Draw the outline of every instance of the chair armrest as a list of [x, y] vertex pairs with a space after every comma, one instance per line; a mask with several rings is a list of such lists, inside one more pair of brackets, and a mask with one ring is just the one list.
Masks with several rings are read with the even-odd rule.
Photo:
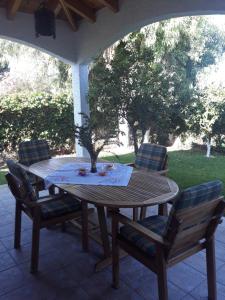
[[164, 169], [166, 170], [157, 171], [156, 173], [159, 175], [165, 175], [166, 176], [169, 170], [170, 169]]
[[112, 217], [116, 217], [119, 222], [125, 225], [128, 225], [141, 234], [147, 239], [157, 244], [164, 245], [166, 244], [166, 242], [161, 235], [159, 235], [156, 233], [146, 228], [140, 224], [134, 221], [119, 213], [117, 213]]
[[126, 166], [135, 167], [135, 163], [127, 163]]
[[21, 168], [27, 172], [29, 172], [29, 166], [26, 166], [20, 163], [17, 164], [21, 167]]

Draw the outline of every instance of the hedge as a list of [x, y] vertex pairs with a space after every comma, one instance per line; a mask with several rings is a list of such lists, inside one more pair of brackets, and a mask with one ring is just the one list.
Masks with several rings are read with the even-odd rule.
[[16, 150], [18, 145], [22, 141], [32, 139], [47, 139], [52, 149], [63, 152], [74, 150], [74, 127], [73, 106], [73, 102], [71, 97], [65, 94], [55, 95], [44, 93], [18, 93], [14, 95], [4, 96], [0, 97], [0, 143], [9, 150]]

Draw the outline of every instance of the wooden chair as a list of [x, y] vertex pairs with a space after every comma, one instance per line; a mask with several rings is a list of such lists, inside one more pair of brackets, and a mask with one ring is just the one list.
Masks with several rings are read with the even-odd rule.
[[[168, 300], [167, 281], [167, 269], [190, 256], [206, 248], [207, 277], [208, 281], [208, 293], [209, 299], [216, 300], [216, 283], [214, 234], [218, 224], [221, 222], [221, 218], [224, 214], [225, 206], [224, 198], [220, 196], [222, 187], [222, 183], [216, 180], [186, 189], [181, 194], [173, 206], [169, 216], [152, 216], [139, 221], [135, 222], [120, 214], [115, 211], [112, 216], [113, 276], [113, 286], [117, 288], [119, 284], [119, 246], [158, 275], [158, 294], [160, 300]], [[119, 231], [119, 223], [124, 224]]]
[[26, 173], [24, 171], [18, 164], [11, 160], [8, 163], [10, 171], [6, 176], [9, 187], [16, 201], [15, 221], [15, 225], [14, 248], [20, 248], [21, 230], [21, 218], [22, 212], [29, 216], [33, 223], [32, 228], [32, 243], [31, 266], [31, 273], [36, 273], [38, 270], [39, 248], [40, 229], [57, 224], [65, 224], [66, 221], [82, 216], [82, 240], [83, 248], [86, 252], [88, 249], [88, 223], [87, 204], [84, 202], [80, 203], [75, 197], [65, 193], [44, 197], [37, 199], [35, 191], [30, 183]]
[[[147, 171], [148, 172], [153, 172], [157, 174], [158, 175], [162, 175], [166, 176], [168, 172], [167, 165], [168, 160], [167, 149], [165, 146], [147, 143], [143, 143], [140, 147], [137, 154], [135, 161], [133, 164], [129, 164], [129, 166], [133, 166], [135, 168]], [[167, 204], [162, 204], [160, 205], [159, 206], [159, 215], [167, 215]], [[139, 218], [138, 215], [138, 208], [134, 208], [133, 211], [133, 220], [137, 220]], [[143, 219], [146, 215], [146, 208], [141, 208], [140, 215], [140, 219]]]
[[[45, 140], [32, 140], [28, 141], [20, 142], [18, 152], [19, 163], [23, 164], [25, 166], [29, 167], [30, 165], [40, 161], [49, 159], [51, 158], [50, 149], [47, 141]], [[34, 188], [38, 198], [39, 195], [39, 191], [41, 191], [45, 189], [44, 182], [42, 179], [28, 172], [27, 173], [30, 180], [30, 181], [34, 187]], [[49, 190], [49, 194], [54, 194], [54, 187], [52, 186]]]

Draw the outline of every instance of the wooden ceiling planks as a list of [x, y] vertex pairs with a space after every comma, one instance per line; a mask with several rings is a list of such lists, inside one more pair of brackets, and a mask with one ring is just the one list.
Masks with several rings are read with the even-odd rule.
[[77, 25], [75, 19], [72, 14], [70, 10], [67, 5], [66, 1], [63, 0], [59, 0], [59, 2], [63, 10], [70, 25], [73, 31], [76, 31], [77, 29]]
[[12, 0], [8, 1], [6, 9], [7, 11], [7, 18], [9, 19], [13, 19], [15, 17], [16, 13], [18, 10], [22, 2], [22, 0]]
[[119, 8], [118, 1], [116, 0], [98, 0], [100, 3], [107, 7], [111, 10], [116, 13], [117, 11], [118, 13]]

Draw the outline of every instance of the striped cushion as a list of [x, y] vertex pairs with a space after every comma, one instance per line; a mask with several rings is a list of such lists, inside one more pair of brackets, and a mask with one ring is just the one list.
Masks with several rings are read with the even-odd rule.
[[174, 205], [173, 209], [177, 211], [178, 210], [185, 209], [191, 207], [193, 207], [204, 202], [207, 202], [211, 200], [215, 199], [221, 194], [222, 188], [222, 182], [219, 180], [215, 180], [188, 188], [183, 191], [180, 196], [176, 201]]
[[[151, 256], [154, 256], [156, 251], [154, 243], [151, 242], [144, 237], [129, 225], [124, 225], [126, 226], [122, 226], [120, 230], [120, 234], [127, 240], [132, 243], [141, 250]], [[169, 217], [163, 216], [151, 216], [139, 221], [138, 222], [138, 223], [156, 233], [163, 236], [164, 234], [168, 218]]]
[[159, 145], [145, 143], [140, 146], [138, 153], [136, 157], [135, 163], [135, 167], [147, 170], [161, 171], [163, 169], [165, 160], [166, 158], [167, 151], [166, 147]]
[[42, 217], [43, 219], [47, 219], [55, 217], [58, 217], [63, 215], [81, 210], [81, 206], [80, 202], [70, 195], [68, 194], [66, 194], [64, 195], [58, 199], [53, 200], [45, 203], [44, 201], [41, 206], [41, 211]]
[[34, 163], [38, 162], [42, 160], [50, 159], [51, 158], [49, 146], [46, 140], [31, 140], [31, 141], [27, 141], [20, 143], [18, 153], [19, 158], [19, 162], [24, 165], [29, 166]]
[[7, 160], [6, 162], [9, 170], [11, 174], [18, 178], [21, 183], [22, 181], [25, 191], [26, 195], [25, 196], [29, 195], [31, 200], [34, 201], [38, 200], [37, 199], [35, 192], [30, 181], [29, 180], [27, 173], [14, 161], [12, 160]]
[[207, 202], [217, 198], [221, 195], [222, 187], [222, 182], [219, 180], [216, 180], [204, 183], [185, 189], [176, 200], [170, 212], [168, 220], [168, 223], [165, 229], [165, 235], [170, 226], [173, 215], [182, 210], [184, 210], [188, 208], [194, 207], [205, 202]]

